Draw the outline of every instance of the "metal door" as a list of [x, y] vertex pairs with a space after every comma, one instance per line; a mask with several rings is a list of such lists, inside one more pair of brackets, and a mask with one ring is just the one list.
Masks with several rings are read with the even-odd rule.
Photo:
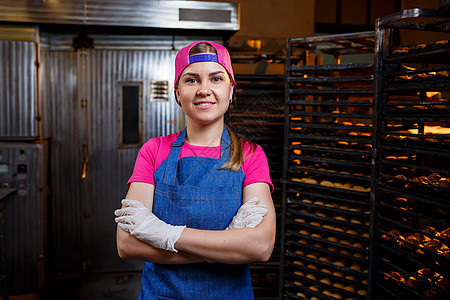
[[[59, 42], [41, 53], [45, 66], [45, 78], [42, 93], [52, 101], [52, 150], [51, 161], [52, 183], [52, 235], [53, 265], [56, 272], [75, 272], [81, 268], [85, 271], [96, 272], [115, 272], [141, 270], [143, 262], [119, 259], [116, 247], [116, 228], [113, 211], [120, 207], [120, 201], [127, 193], [126, 182], [131, 174], [137, 154], [142, 143], [152, 137], [168, 134], [180, 130], [180, 110], [173, 99], [170, 90], [175, 52], [171, 50], [146, 50], [138, 43], [140, 48], [127, 47], [117, 48], [117, 40], [113, 43], [94, 38], [95, 49], [80, 49], [76, 51], [63, 45], [64, 36], [50, 39]], [[136, 109], [128, 109], [130, 96], [132, 105], [137, 104]], [[135, 126], [127, 127], [125, 123], [135, 120]]]
[[80, 207], [80, 165], [78, 122], [77, 69], [77, 53], [73, 49], [55, 46], [48, 43], [49, 38], [44, 35], [42, 39], [41, 52], [41, 90], [42, 100], [50, 102], [51, 114], [50, 163], [50, 184], [51, 190], [49, 207], [50, 211], [49, 226], [49, 264], [51, 272], [60, 273], [78, 273], [81, 268], [80, 250], [81, 246], [81, 237], [80, 222], [81, 218]]

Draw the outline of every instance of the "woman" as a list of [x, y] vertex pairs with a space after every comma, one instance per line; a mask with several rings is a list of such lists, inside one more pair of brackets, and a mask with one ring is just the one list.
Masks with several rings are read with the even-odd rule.
[[271, 197], [272, 186], [266, 156], [260, 147], [241, 139], [225, 126], [224, 117], [234, 96], [235, 84], [229, 53], [223, 46], [207, 41], [199, 41], [181, 49], [177, 55], [175, 63], [175, 93], [178, 103], [186, 114], [187, 126], [182, 132], [149, 140], [139, 152], [133, 173], [128, 183], [129, 189], [120, 209], [116, 211], [118, 253], [121, 258], [146, 260], [139, 299], [194, 299], [200, 296], [206, 299], [253, 299], [248, 263], [268, 261], [272, 252], [275, 238], [275, 212]]

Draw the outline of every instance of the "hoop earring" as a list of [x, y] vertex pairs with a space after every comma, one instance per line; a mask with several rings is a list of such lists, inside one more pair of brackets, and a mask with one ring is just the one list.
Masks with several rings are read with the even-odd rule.
[[233, 101], [233, 99], [230, 99], [229, 101], [230, 105]]

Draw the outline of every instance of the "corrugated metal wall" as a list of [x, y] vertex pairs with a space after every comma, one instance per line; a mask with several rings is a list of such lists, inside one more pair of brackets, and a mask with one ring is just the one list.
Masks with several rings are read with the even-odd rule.
[[0, 138], [32, 138], [38, 136], [36, 118], [36, 52], [35, 43], [31, 42], [0, 40], [0, 78]]

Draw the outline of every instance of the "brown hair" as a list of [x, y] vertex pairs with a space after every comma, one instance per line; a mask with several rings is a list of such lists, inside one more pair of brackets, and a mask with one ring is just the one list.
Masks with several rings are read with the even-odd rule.
[[243, 157], [245, 143], [251, 147], [251, 151], [245, 159], [246, 159], [254, 153], [256, 149], [256, 144], [247, 140], [246, 140], [234, 132], [229, 126], [230, 125], [224, 124], [228, 132], [230, 137], [230, 142], [231, 152], [226, 162], [220, 169], [228, 169], [231, 171], [238, 171], [240, 168], [244, 160], [244, 155]]
[[[253, 154], [256, 149], [256, 145], [253, 143], [245, 140], [237, 134], [230, 128], [229, 124], [224, 124], [228, 132], [230, 137], [230, 142], [231, 152], [226, 162], [220, 169], [228, 169], [231, 171], [238, 171], [243, 163], [244, 159], [243, 152], [244, 154], [244, 146], [247, 142], [251, 146], [251, 150], [250, 155]], [[189, 51], [189, 55], [193, 55], [203, 53], [212, 53], [217, 54], [216, 49], [210, 44], [205, 42], [194, 45]], [[228, 75], [232, 83], [233, 81], [229, 73]], [[228, 123], [226, 117], [225, 119], [225, 123]]]

